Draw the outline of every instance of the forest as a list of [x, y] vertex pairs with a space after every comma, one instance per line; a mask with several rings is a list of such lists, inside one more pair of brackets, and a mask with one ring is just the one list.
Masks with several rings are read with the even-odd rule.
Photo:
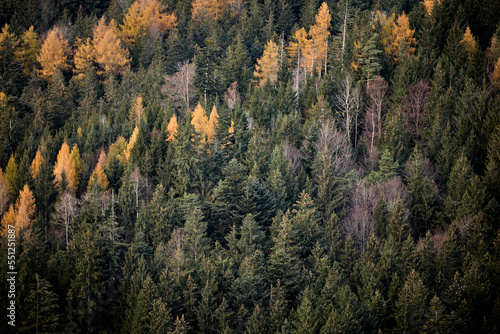
[[500, 329], [500, 0], [190, 0], [0, 0], [0, 333], [290, 333], [499, 333]]

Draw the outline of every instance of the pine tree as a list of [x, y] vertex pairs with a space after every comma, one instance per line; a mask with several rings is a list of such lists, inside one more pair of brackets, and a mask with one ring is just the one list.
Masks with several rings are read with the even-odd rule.
[[70, 163], [69, 159], [70, 153], [68, 143], [64, 142], [61, 147], [57, 155], [57, 159], [54, 167], [53, 174], [55, 176], [54, 183], [60, 187], [62, 181], [62, 177], [63, 171], [66, 176], [66, 180], [68, 176], [70, 168]]
[[106, 173], [105, 175], [104, 167], [105, 167], [107, 163], [107, 159], [106, 155], [104, 151], [101, 151], [98, 162], [92, 174], [91, 175], [89, 182], [89, 189], [92, 187], [94, 182], [97, 182], [102, 190], [106, 190], [109, 186], [109, 182]]
[[473, 61], [474, 55], [477, 50], [477, 42], [475, 38], [472, 34], [469, 26], [468, 25], [465, 32], [461, 42], [464, 46], [467, 52], [469, 62]]
[[69, 168], [67, 176], [68, 180], [68, 189], [71, 191], [76, 192], [80, 184], [80, 178], [85, 168], [84, 163], [81, 159], [79, 151], [77, 144], [74, 144], [72, 148], [71, 152], [69, 156]]
[[28, 314], [28, 318], [22, 320], [22, 330], [29, 332], [44, 333], [55, 332], [58, 327], [60, 319], [60, 315], [58, 312], [58, 298], [57, 294], [53, 292], [51, 284], [45, 279], [40, 277], [39, 273], [35, 273], [35, 286], [29, 293], [25, 301], [26, 307], [31, 310]]
[[115, 32], [116, 28], [113, 20], [108, 27], [105, 23], [105, 19], [103, 16], [93, 30], [93, 43], [95, 50], [95, 60], [101, 69], [98, 74], [108, 73], [119, 74], [124, 74], [128, 67], [131, 60], [129, 57], [129, 53], [128, 49], [122, 47], [120, 40]]
[[383, 52], [377, 48], [377, 42], [380, 36], [375, 32], [366, 43], [363, 47], [361, 55], [361, 69], [363, 77], [368, 83], [372, 80], [374, 76], [378, 75], [382, 67], [379, 55]]
[[43, 156], [41, 151], [40, 148], [39, 148], [36, 153], [34, 160], [32, 161], [31, 168], [31, 174], [34, 180], [35, 179], [36, 179], [40, 173], [40, 169], [43, 162]]
[[425, 314], [428, 294], [428, 290], [423, 283], [418, 272], [412, 269], [398, 295], [398, 298], [395, 304], [396, 306], [396, 311], [394, 316], [396, 320], [397, 330], [405, 332], [408, 331], [417, 331], [422, 328], [425, 323]]
[[209, 143], [213, 143], [219, 117], [216, 106], [214, 105], [210, 114], [210, 116], [208, 122], [206, 126], [206, 130], [207, 140]]
[[18, 185], [20, 177], [19, 172], [19, 168], [14, 155], [11, 155], [6, 167], [5, 171], [5, 175], [6, 187], [8, 190], [11, 201], [14, 202], [17, 197], [19, 189]]
[[37, 57], [37, 61], [41, 64], [42, 68], [39, 72], [40, 76], [50, 79], [55, 75], [58, 69], [63, 70], [67, 70], [71, 67], [68, 62], [68, 56], [70, 52], [70, 48], [68, 42], [65, 38], [61, 29], [57, 27], [53, 27], [49, 32], [41, 48], [40, 53]]

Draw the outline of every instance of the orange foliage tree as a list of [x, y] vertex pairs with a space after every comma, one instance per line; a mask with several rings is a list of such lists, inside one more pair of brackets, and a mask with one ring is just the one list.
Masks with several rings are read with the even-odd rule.
[[40, 170], [40, 168], [43, 162], [43, 156], [40, 148], [39, 148], [31, 165], [31, 172], [33, 179], [36, 179], [38, 177]]
[[39, 75], [46, 78], [52, 78], [58, 69], [65, 70], [69, 69], [68, 56], [71, 51], [68, 42], [64, 37], [62, 30], [56, 26], [51, 29], [42, 45], [40, 53], [37, 58], [43, 69], [39, 71]]
[[77, 41], [78, 46], [74, 57], [74, 61], [75, 69], [74, 71], [77, 76], [81, 78], [87, 70], [92, 67], [95, 59], [95, 49], [91, 42], [90, 38], [88, 38], [84, 41], [80, 40]]
[[20, 193], [20, 195], [16, 204], [16, 232], [19, 230], [23, 230], [29, 236], [31, 231], [34, 219], [35, 219], [36, 211], [35, 199], [28, 185], [25, 185], [23, 189]]
[[137, 141], [139, 134], [139, 129], [137, 125], [136, 125], [130, 138], [125, 150], [125, 158], [127, 162], [129, 161], [131, 152], [134, 146]]
[[[390, 43], [386, 49], [387, 53], [393, 56], [396, 63], [399, 59], [400, 55], [404, 52], [409, 55], [414, 54], [416, 45], [416, 40], [413, 36], [415, 31], [410, 29], [409, 20], [404, 11], [398, 18], [394, 24], [392, 30], [392, 37]], [[406, 45], [402, 51], [401, 44], [404, 39]]]
[[54, 182], [59, 188], [63, 179], [63, 172], [65, 176], [69, 190], [74, 193], [79, 186], [80, 176], [83, 171], [84, 167], [83, 163], [80, 158], [79, 149], [75, 143], [70, 154], [68, 143], [63, 143], [59, 152], [57, 158], [53, 173], [55, 177]]
[[194, 21], [198, 22], [206, 18], [210, 18], [214, 20], [218, 20], [221, 16], [224, 5], [224, 1], [216, 0], [194, 0], [193, 3], [192, 13], [192, 17]]
[[217, 112], [216, 106], [214, 105], [211, 112], [207, 126], [206, 132], [207, 136], [208, 142], [212, 143], [214, 140], [217, 125], [219, 117], [218, 113]]
[[206, 131], [208, 124], [209, 120], [204, 109], [201, 105], [201, 103], [198, 103], [198, 104], [195, 108], [192, 114], [192, 118], [191, 123], [194, 127], [196, 132], [202, 135], [202, 137], [201, 142], [205, 142]]
[[324, 1], [319, 9], [318, 13], [315, 17], [315, 24], [311, 26], [309, 34], [310, 34], [311, 38], [309, 49], [308, 56], [311, 60], [312, 64], [316, 65], [320, 72], [323, 67], [326, 69], [327, 56], [328, 42], [328, 38], [330, 35], [331, 22], [332, 18], [330, 14], [329, 9], [326, 3]]
[[90, 178], [89, 184], [88, 186], [89, 190], [94, 184], [96, 182], [98, 183], [101, 189], [105, 190], [109, 187], [109, 182], [107, 177], [104, 171], [104, 166], [106, 166], [107, 160], [106, 154], [103, 149], [100, 154], [98, 162]]
[[468, 25], [467, 27], [462, 40], [461, 41], [461, 42], [464, 46], [467, 52], [469, 61], [472, 61], [477, 50], [477, 43], [476, 39], [471, 32], [470, 28]]
[[110, 72], [119, 74], [123, 74], [129, 66], [131, 60], [129, 56], [129, 50], [123, 47], [120, 39], [116, 33], [116, 25], [113, 20], [111, 22], [109, 26], [105, 24], [104, 15], [93, 29], [93, 42], [95, 50], [95, 60], [104, 71], [99, 71], [98, 74], [108, 73]]
[[177, 118], [175, 114], [173, 114], [167, 126], [167, 130], [169, 135], [167, 139], [169, 141], [174, 141], [176, 140], [175, 137], [178, 131], [178, 123]]
[[264, 53], [261, 58], [257, 60], [257, 64], [255, 65], [256, 71], [255, 69], [254, 75], [259, 81], [259, 85], [262, 87], [269, 78], [271, 83], [275, 83], [277, 80], [277, 75], [279, 67], [279, 49], [277, 44], [273, 41], [269, 40], [265, 47]]
[[124, 23], [120, 26], [121, 30], [120, 35], [123, 37], [127, 44], [132, 45], [135, 41], [137, 34], [142, 30], [147, 31], [150, 37], [154, 38], [160, 34], [171, 30], [179, 23], [174, 13], [170, 14], [164, 13], [166, 7], [157, 0], [137, 0], [130, 6], [124, 19]]

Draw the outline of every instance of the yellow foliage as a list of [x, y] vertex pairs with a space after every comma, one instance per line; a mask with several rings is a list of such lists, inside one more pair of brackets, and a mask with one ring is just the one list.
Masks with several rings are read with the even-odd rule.
[[464, 45], [468, 55], [468, 61], [472, 61], [474, 57], [474, 55], [477, 49], [477, 43], [475, 38], [472, 34], [469, 26], [468, 26], [465, 31], [464, 36], [461, 42]]
[[125, 158], [127, 163], [129, 161], [131, 152], [133, 147], [137, 141], [139, 134], [139, 129], [137, 125], [136, 125], [130, 138], [128, 143], [126, 147], [125, 154]]
[[151, 37], [155, 37], [160, 33], [164, 33], [173, 29], [178, 23], [175, 13], [170, 14], [164, 13], [166, 7], [157, 0], [137, 0], [129, 8], [125, 16], [123, 25], [120, 26], [121, 30], [120, 34], [125, 40], [127, 44], [132, 45], [135, 41], [137, 35], [140, 31], [142, 29], [148, 32]]
[[108, 155], [108, 162], [110, 161], [111, 157], [114, 157], [118, 159], [123, 166], [125, 166], [127, 162], [126, 156], [125, 155], [127, 147], [127, 141], [124, 137], [120, 136], [119, 136], [116, 142], [111, 145], [110, 148]]
[[14, 184], [15, 186], [18, 175], [18, 166], [16, 162], [15, 163], [15, 158], [14, 154], [12, 154], [7, 164], [5, 172], [5, 177], [7, 186], [10, 192], [14, 191], [13, 190], [13, 186]]
[[70, 167], [68, 181], [68, 189], [74, 193], [77, 189], [79, 185], [81, 175], [84, 169], [83, 161], [81, 161], [79, 150], [76, 143], [75, 145], [74, 143], [71, 153], [69, 157], [69, 165]]
[[83, 134], [82, 132], [82, 128], [80, 127], [78, 127], [77, 132], [77, 136], [80, 138], [82, 138]]
[[499, 58], [495, 65], [495, 67], [491, 77], [492, 84], [495, 88], [500, 89], [500, 58]]
[[219, 20], [220, 16], [221, 18], [222, 10], [225, 5], [225, 1], [217, 0], [194, 0], [193, 3], [192, 16], [193, 20], [197, 22], [201, 20], [206, 17], [210, 18], [214, 20]]
[[[114, 30], [113, 26], [116, 24], [112, 20], [108, 27], [105, 23], [104, 15], [93, 29], [93, 42], [95, 50], [95, 60], [106, 73], [111, 72], [121, 74], [123, 74], [127, 69], [131, 60], [129, 56], [129, 50], [121, 46], [121, 41]], [[99, 70], [98, 74], [103, 74], [103, 72]]]
[[380, 36], [380, 41], [383, 46], [388, 47], [391, 42], [392, 36], [392, 32], [394, 24], [396, 18], [395, 13], [392, 13], [390, 17], [388, 17], [383, 13], [379, 11], [376, 11], [376, 19], [380, 24], [382, 28], [381, 27]]
[[45, 40], [42, 45], [40, 53], [36, 58], [43, 68], [39, 71], [39, 75], [45, 78], [52, 78], [58, 69], [65, 70], [70, 68], [68, 61], [68, 55], [70, 52], [68, 41], [64, 37], [62, 32], [59, 27], [54, 27], [49, 32]]
[[229, 135], [230, 134], [234, 134], [234, 125], [235, 125], [233, 120], [231, 120], [231, 124], [228, 130]]
[[254, 76], [259, 80], [259, 84], [262, 88], [268, 78], [272, 84], [277, 81], [277, 75], [279, 67], [279, 49], [276, 43], [271, 40], [269, 40], [265, 47], [264, 53], [261, 58], [257, 60], [257, 64], [255, 65], [256, 71], [255, 69]]
[[54, 183], [59, 186], [62, 181], [62, 175], [64, 171], [66, 179], [69, 183], [69, 180], [70, 160], [69, 159], [70, 153], [68, 143], [64, 142], [61, 147], [60, 151], [58, 153], [53, 173], [54, 177], [55, 175]]
[[36, 206], [34, 197], [28, 185], [25, 185], [22, 191], [20, 191], [20, 195], [16, 204], [16, 209], [15, 207], [16, 215], [16, 233], [19, 230], [23, 230], [29, 237], [32, 227], [33, 223], [36, 213]]
[[21, 37], [22, 42], [15, 54], [17, 59], [20, 61], [23, 67], [24, 71], [27, 75], [31, 75], [35, 68], [36, 60], [37, 56], [40, 51], [40, 43], [38, 39], [38, 34], [34, 31], [34, 27], [32, 26], [27, 30], [25, 31]]
[[191, 123], [195, 128], [195, 131], [200, 134], [202, 135], [201, 143], [205, 142], [206, 131], [208, 124], [209, 119], [208, 118], [204, 109], [199, 102], [198, 104], [193, 111]]
[[415, 31], [410, 29], [409, 20], [404, 11], [398, 18], [394, 24], [392, 30], [392, 39], [390, 44], [386, 50], [389, 54], [393, 56], [396, 62], [398, 61], [400, 56], [402, 52], [400, 43], [405, 39], [406, 45], [406, 52], [409, 56], [415, 52], [416, 40], [413, 36]]
[[101, 151], [99, 159], [93, 172], [90, 178], [89, 184], [88, 188], [90, 189], [93, 185], [96, 180], [97, 182], [101, 188], [101, 189], [106, 190], [109, 185], [109, 182], [107, 177], [104, 171], [104, 167], [106, 164], [106, 155], [104, 151]]
[[145, 117], [144, 112], [145, 109], [143, 105], [143, 100], [142, 96], [139, 95], [136, 99], [135, 103], [132, 110], [131, 111], [129, 117], [131, 121], [135, 122], [136, 125], [139, 124], [142, 118]]
[[[15, 206], [11, 204], [8, 211], [5, 213], [2, 219], [1, 224], [3, 229], [3, 233], [7, 235], [7, 231], [8, 225], [15, 226], [16, 224], [16, 211], [14, 207]], [[16, 233], [18, 232], [16, 228]]]
[[326, 60], [327, 46], [327, 40], [330, 35], [331, 21], [332, 17], [331, 16], [326, 2], [323, 2], [321, 6], [318, 11], [318, 13], [315, 17], [315, 23], [310, 29], [311, 42], [309, 44], [308, 57], [313, 65], [311, 66], [317, 65], [319, 69], [321, 69]]
[[83, 77], [85, 72], [92, 67], [95, 57], [95, 51], [94, 47], [91, 42], [90, 38], [87, 38], [84, 42], [80, 40], [77, 42], [78, 46], [74, 56], [75, 72], [79, 78]]
[[219, 116], [217, 112], [216, 106], [214, 105], [210, 115], [206, 131], [208, 142], [212, 143], [214, 140], [217, 125]]
[[167, 139], [169, 141], [176, 141], [175, 137], [178, 131], [178, 123], [177, 118], [175, 114], [173, 114], [167, 126], [167, 129], [169, 136]]
[[38, 177], [40, 170], [40, 168], [43, 162], [43, 156], [41, 151], [40, 148], [39, 148], [31, 165], [31, 172], [33, 179], [36, 179]]
[[14, 47], [17, 46], [18, 41], [14, 34], [9, 32], [10, 26], [6, 23], [2, 29], [1, 33], [0, 34], [0, 46], [6, 39], [10, 39], [12, 42]]
[[288, 53], [290, 58], [290, 64], [296, 64], [300, 67], [306, 67], [307, 69], [307, 64], [301, 63], [301, 58], [304, 58], [304, 55], [307, 51], [309, 47], [308, 44], [309, 44], [308, 35], [305, 28], [300, 28], [302, 29], [297, 30], [293, 36], [292, 40], [287, 48]]

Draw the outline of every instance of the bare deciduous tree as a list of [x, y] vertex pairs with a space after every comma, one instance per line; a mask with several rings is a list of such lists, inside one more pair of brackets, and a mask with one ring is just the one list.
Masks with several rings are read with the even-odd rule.
[[241, 98], [238, 89], [238, 84], [237, 82], [233, 82], [226, 92], [224, 93], [224, 97], [229, 109], [232, 110], [236, 105], [240, 105], [241, 103]]
[[416, 140], [420, 138], [419, 132], [423, 127], [422, 118], [427, 112], [429, 102], [430, 86], [429, 82], [426, 80], [422, 80], [415, 84], [414, 86], [410, 87], [405, 97], [403, 106], [404, 108], [406, 121], [410, 135]]
[[68, 247], [69, 241], [69, 236], [71, 228], [73, 217], [77, 215], [78, 211], [78, 201], [70, 192], [66, 191], [62, 195], [60, 199], [55, 206], [55, 210], [52, 217], [54, 223], [63, 226], [64, 228], [65, 241], [66, 247]]
[[367, 86], [367, 92], [368, 106], [365, 118], [365, 128], [368, 141], [370, 144], [370, 149], [373, 148], [381, 133], [382, 124], [387, 101], [388, 83], [381, 77], [375, 77]]
[[[362, 103], [362, 99], [360, 91], [356, 85], [351, 75], [348, 72], [342, 81], [341, 81], [338, 93], [335, 98], [335, 102], [338, 113], [343, 124], [343, 127], [346, 133], [348, 141], [351, 143], [352, 131], [355, 127], [355, 139], [357, 136], [358, 118]], [[355, 140], [355, 146], [357, 143], [356, 138]]]
[[399, 196], [405, 208], [407, 207], [409, 198], [407, 189], [402, 180], [400, 176], [395, 176], [377, 184], [376, 191], [376, 198], [375, 200], [382, 196], [388, 207], [391, 211], [394, 206]]
[[146, 178], [142, 176], [138, 167], [131, 173], [130, 177], [135, 197], [137, 216], [138, 218], [139, 210], [139, 204], [140, 196], [142, 199], [143, 195], [142, 197], [144, 190], [148, 187]]
[[345, 134], [341, 131], [331, 122], [325, 122], [321, 126], [316, 144], [316, 152], [327, 155], [330, 159], [330, 161], [334, 175], [340, 177], [346, 174], [354, 168], [354, 163], [352, 157], [352, 149], [350, 143]]
[[189, 110], [190, 106], [190, 102], [194, 96], [195, 91], [194, 82], [194, 78], [196, 69], [194, 64], [189, 62], [189, 60], [185, 60], [176, 64], [177, 73], [170, 75], [164, 75], [165, 84], [162, 88], [162, 92], [170, 97], [177, 108], [185, 104]]
[[366, 247], [368, 241], [374, 231], [373, 213], [377, 197], [374, 188], [363, 180], [358, 183], [349, 200], [348, 214], [343, 224], [345, 233], [350, 235], [358, 252], [362, 253]]

